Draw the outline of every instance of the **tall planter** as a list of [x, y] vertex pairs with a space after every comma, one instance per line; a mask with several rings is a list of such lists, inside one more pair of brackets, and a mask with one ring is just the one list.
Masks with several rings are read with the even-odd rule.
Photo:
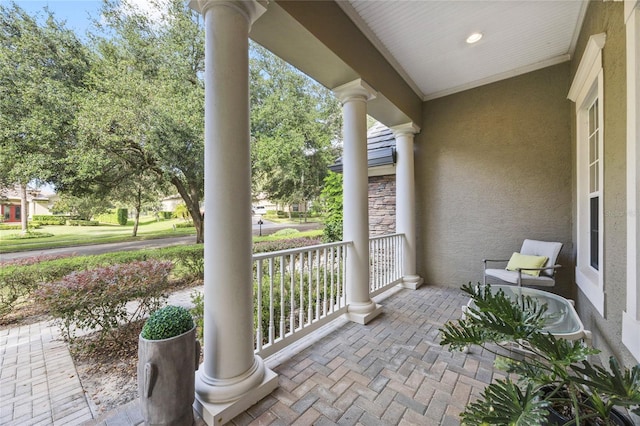
[[190, 330], [177, 336], [161, 340], [149, 340], [139, 336], [138, 367], [138, 386], [140, 402], [145, 425], [192, 425], [194, 420], [192, 407], [195, 394], [194, 384], [200, 349], [196, 337], [196, 330], [195, 326]]

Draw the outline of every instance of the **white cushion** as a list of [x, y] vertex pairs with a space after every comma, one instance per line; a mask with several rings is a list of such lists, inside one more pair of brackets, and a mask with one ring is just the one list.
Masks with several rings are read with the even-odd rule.
[[[524, 255], [545, 256], [549, 259], [544, 266], [547, 267], [555, 265], [563, 244], [559, 242], [548, 242], [535, 240], [525, 239], [519, 252]], [[555, 271], [554, 269], [542, 270], [540, 274], [542, 276], [553, 277]]]
[[[555, 285], [555, 280], [551, 277], [543, 275], [536, 277], [525, 274], [522, 275], [521, 284], [524, 286], [536, 286], [551, 287]], [[502, 281], [514, 284], [517, 284], [518, 276], [518, 271], [510, 271], [503, 269], [485, 269], [485, 276], [489, 276], [497, 278]]]

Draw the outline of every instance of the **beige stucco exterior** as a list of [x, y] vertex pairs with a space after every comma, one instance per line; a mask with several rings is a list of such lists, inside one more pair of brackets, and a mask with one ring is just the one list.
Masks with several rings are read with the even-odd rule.
[[[605, 351], [606, 355], [612, 354], [628, 362], [632, 362], [632, 357], [621, 343], [621, 322], [626, 300], [626, 166], [626, 80], [624, 6], [623, 2], [592, 2], [589, 7], [577, 45], [575, 57], [571, 62], [571, 79], [573, 79], [590, 36], [595, 34], [606, 33], [606, 43], [602, 51], [602, 62], [604, 78], [604, 150], [603, 154], [604, 190], [604, 263], [603, 268], [605, 296], [605, 313], [604, 317], [599, 314], [582, 292], [577, 291], [577, 304], [578, 312], [587, 328], [594, 332], [594, 346]], [[572, 135], [572, 165], [575, 169], [576, 145], [575, 107], [572, 103], [571, 113]], [[574, 224], [576, 219], [575, 202], [572, 214]], [[574, 174], [572, 188], [575, 195], [576, 182]], [[572, 231], [573, 240], [577, 238], [575, 225]]]
[[571, 181], [570, 104], [566, 97], [569, 69], [566, 63], [424, 103], [422, 133], [417, 137], [416, 164], [416, 182], [418, 221], [418, 272], [427, 282], [455, 286], [482, 280], [482, 258], [508, 259], [514, 251], [518, 251], [525, 238], [564, 242], [559, 262], [564, 266], [559, 275], [557, 290], [564, 295], [572, 295]]

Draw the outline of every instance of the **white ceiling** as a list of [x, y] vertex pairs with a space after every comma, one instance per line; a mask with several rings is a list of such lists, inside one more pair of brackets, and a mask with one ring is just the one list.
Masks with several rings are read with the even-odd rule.
[[[362, 31], [422, 98], [428, 100], [521, 74], [569, 60], [574, 50], [576, 41], [588, 3], [581, 0], [504, 0], [500, 1], [478, 0], [469, 1], [447, 0], [387, 0], [383, 1], [363, 0], [347, 0], [337, 2]], [[472, 32], [481, 32], [484, 36], [478, 43], [470, 45], [464, 41]]]

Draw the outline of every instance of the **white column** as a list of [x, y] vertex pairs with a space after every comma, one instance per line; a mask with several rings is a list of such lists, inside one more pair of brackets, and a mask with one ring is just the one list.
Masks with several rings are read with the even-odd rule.
[[347, 248], [346, 279], [346, 287], [348, 310], [347, 317], [352, 321], [365, 324], [381, 313], [381, 306], [377, 305], [369, 298], [369, 241], [368, 194], [367, 132], [366, 123], [367, 101], [374, 98], [376, 94], [374, 90], [362, 80], [358, 79], [332, 90], [342, 103], [343, 111], [343, 240], [354, 243]]
[[423, 283], [423, 279], [416, 274], [416, 232], [415, 209], [414, 147], [414, 135], [420, 131], [419, 127], [411, 122], [391, 128], [396, 139], [397, 162], [396, 167], [396, 232], [405, 234], [403, 249], [403, 286], [407, 288], [416, 289]]
[[224, 424], [265, 396], [277, 387], [277, 376], [265, 367], [261, 358], [254, 355], [253, 329], [252, 240], [250, 221], [251, 198], [250, 153], [248, 34], [251, 25], [265, 10], [257, 1], [192, 0], [190, 6], [204, 15], [205, 33], [205, 234], [204, 319], [204, 361], [196, 375], [196, 408], [207, 424]]

